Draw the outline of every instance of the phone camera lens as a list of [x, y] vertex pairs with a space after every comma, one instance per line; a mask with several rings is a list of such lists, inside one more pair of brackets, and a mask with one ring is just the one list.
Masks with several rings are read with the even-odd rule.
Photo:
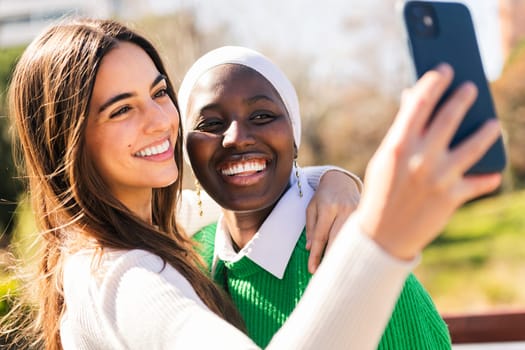
[[424, 16], [423, 17], [423, 24], [427, 27], [432, 27], [433, 25], [433, 20], [431, 16], [430, 15], [426, 15]]

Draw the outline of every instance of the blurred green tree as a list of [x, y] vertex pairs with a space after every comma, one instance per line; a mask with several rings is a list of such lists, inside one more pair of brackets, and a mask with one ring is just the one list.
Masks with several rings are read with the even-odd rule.
[[522, 153], [525, 148], [525, 41], [522, 41], [512, 52], [507, 61], [501, 76], [497, 81], [492, 84], [492, 88], [497, 112], [502, 123], [506, 143], [509, 162], [509, 168], [513, 188], [521, 188], [525, 186], [525, 158]]
[[8, 85], [12, 71], [17, 60], [23, 51], [25, 47], [16, 47], [12, 48], [4, 48], [0, 49], [0, 247], [3, 247], [8, 241], [13, 228], [13, 215], [16, 208], [18, 198], [22, 190], [21, 182], [16, 179], [16, 170], [13, 161], [11, 146], [12, 145], [9, 124], [6, 98]]

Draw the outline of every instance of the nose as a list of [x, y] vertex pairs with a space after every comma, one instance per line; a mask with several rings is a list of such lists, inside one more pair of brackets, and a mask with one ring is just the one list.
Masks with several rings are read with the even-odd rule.
[[154, 100], [150, 100], [145, 107], [145, 123], [144, 125], [146, 133], [151, 133], [164, 132], [170, 129], [174, 124], [178, 123], [178, 115], [175, 108], [168, 110], [161, 105], [160, 105]]
[[223, 139], [222, 143], [224, 148], [232, 148], [230, 147], [241, 148], [253, 144], [255, 141], [249, 129], [244, 124], [234, 120], [229, 125], [223, 134]]

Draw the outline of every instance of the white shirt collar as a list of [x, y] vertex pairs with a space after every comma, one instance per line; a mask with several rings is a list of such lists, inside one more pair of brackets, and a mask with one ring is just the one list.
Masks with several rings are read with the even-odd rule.
[[214, 273], [217, 261], [221, 260], [229, 262], [236, 262], [245, 256], [276, 277], [282, 279], [289, 260], [306, 223], [306, 208], [314, 193], [302, 171], [299, 171], [303, 196], [300, 197], [296, 177], [293, 171], [290, 177], [290, 187], [281, 198], [255, 235], [242, 250], [236, 253], [233, 248], [231, 239], [222, 214], [219, 219], [215, 239], [214, 260], [212, 266], [212, 273]]

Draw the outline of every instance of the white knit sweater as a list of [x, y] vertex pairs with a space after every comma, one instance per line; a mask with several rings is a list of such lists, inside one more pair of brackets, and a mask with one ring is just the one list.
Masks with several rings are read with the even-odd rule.
[[[60, 333], [65, 350], [104, 349], [253, 349], [258, 348], [249, 338], [210, 311], [201, 301], [189, 283], [176, 269], [164, 264], [160, 258], [148, 252], [139, 250], [106, 252], [101, 261], [93, 262], [94, 251], [85, 250], [67, 258], [64, 270], [64, 288], [66, 311], [61, 320]], [[374, 349], [377, 345], [389, 318], [406, 277], [416, 262], [402, 262], [394, 259], [383, 251], [350, 221], [344, 227], [310, 283], [297, 307], [288, 320], [272, 340], [268, 348], [275, 349]], [[208, 221], [216, 220], [217, 208], [205, 200], [205, 218], [193, 218], [202, 226]], [[309, 175], [309, 182], [316, 187], [316, 182], [327, 168], [318, 168], [317, 172]], [[182, 207], [190, 211], [192, 203]]]
[[[64, 348], [78, 350], [91, 349], [253, 349], [257, 346], [246, 336], [218, 317], [204, 306], [187, 280], [176, 270], [151, 253], [139, 250], [107, 252], [104, 257], [99, 268], [92, 269], [92, 251], [85, 251], [69, 257], [65, 264], [64, 281], [66, 312], [61, 321], [60, 332]], [[268, 348], [275, 349], [374, 349], [378, 344], [404, 282], [414, 263], [401, 262], [389, 256], [363, 234], [350, 221], [343, 229], [312, 280], [296, 309], [282, 328], [274, 337]]]

